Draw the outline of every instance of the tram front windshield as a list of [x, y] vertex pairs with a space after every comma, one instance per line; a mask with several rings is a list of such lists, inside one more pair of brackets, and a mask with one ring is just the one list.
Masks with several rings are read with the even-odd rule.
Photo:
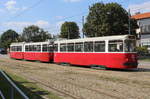
[[135, 52], [136, 42], [135, 40], [125, 40], [125, 44], [124, 49], [125, 47], [125, 52]]

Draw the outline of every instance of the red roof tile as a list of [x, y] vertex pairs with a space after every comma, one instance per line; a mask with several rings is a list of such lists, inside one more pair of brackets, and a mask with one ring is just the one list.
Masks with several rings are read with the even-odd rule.
[[141, 19], [150, 18], [150, 12], [147, 13], [139, 14], [131, 16], [131, 18], [137, 19], [137, 20]]

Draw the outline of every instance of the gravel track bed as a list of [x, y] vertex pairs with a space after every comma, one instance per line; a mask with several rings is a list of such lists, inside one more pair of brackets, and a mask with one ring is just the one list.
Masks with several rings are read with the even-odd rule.
[[68, 66], [64, 66], [48, 63], [33, 62], [21, 60], [17, 60], [6, 58], [1, 58], [0, 61], [0, 68], [9, 72], [11, 72], [17, 75], [19, 75], [33, 82], [39, 86], [60, 96], [65, 99], [102, 99], [100, 98], [107, 99], [150, 99], [150, 66], [142, 66], [140, 63], [139, 69], [130, 71], [110, 70], [99, 70], [87, 68]]

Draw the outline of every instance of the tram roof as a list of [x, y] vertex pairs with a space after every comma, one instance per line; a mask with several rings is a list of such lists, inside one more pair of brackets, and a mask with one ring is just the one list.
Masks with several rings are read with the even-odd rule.
[[46, 42], [33, 42], [25, 43], [25, 45], [32, 45], [45, 44], [49, 44], [51, 42], [47, 41], [44, 41]]
[[[98, 41], [113, 40], [122, 40], [127, 39], [131, 37], [131, 38], [135, 36], [132, 35], [119, 35], [115, 36], [107, 36], [99, 37], [85, 38], [77, 39], [73, 39], [67, 40], [69, 39], [58, 40], [54, 42], [57, 43], [59, 42], [60, 43], [64, 43], [71, 42], [69, 43], [74, 42], [78, 42], [93, 41]], [[30, 43], [23, 42], [13, 43], [9, 46], [15, 46], [30, 45], [45, 44], [49, 44], [53, 41], [46, 41], [44, 42], [28, 42]]]
[[74, 42], [79, 42], [92, 41], [99, 41], [112, 40], [120, 40], [129, 39], [131, 37], [135, 37], [132, 35], [118, 35], [116, 36], [110, 36], [98, 37], [86, 38], [76, 39], [64, 40], [54, 42], [56, 43], [60, 42], [59, 43]]
[[24, 42], [20, 42], [16, 43], [11, 43], [10, 47], [11, 46], [20, 46], [26, 43]]
[[19, 46], [24, 45], [32, 45], [45, 44], [49, 44], [50, 42], [51, 41], [46, 41], [44, 42], [23, 42], [13, 43], [9, 46], [18, 46], [21, 45]]

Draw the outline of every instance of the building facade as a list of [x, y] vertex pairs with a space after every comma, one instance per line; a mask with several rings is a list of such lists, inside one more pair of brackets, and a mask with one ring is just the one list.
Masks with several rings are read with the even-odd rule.
[[145, 13], [133, 15], [132, 18], [136, 19], [139, 26], [139, 29], [136, 30], [139, 40], [138, 43], [139, 46], [147, 46], [150, 53], [150, 11], [149, 13]]

